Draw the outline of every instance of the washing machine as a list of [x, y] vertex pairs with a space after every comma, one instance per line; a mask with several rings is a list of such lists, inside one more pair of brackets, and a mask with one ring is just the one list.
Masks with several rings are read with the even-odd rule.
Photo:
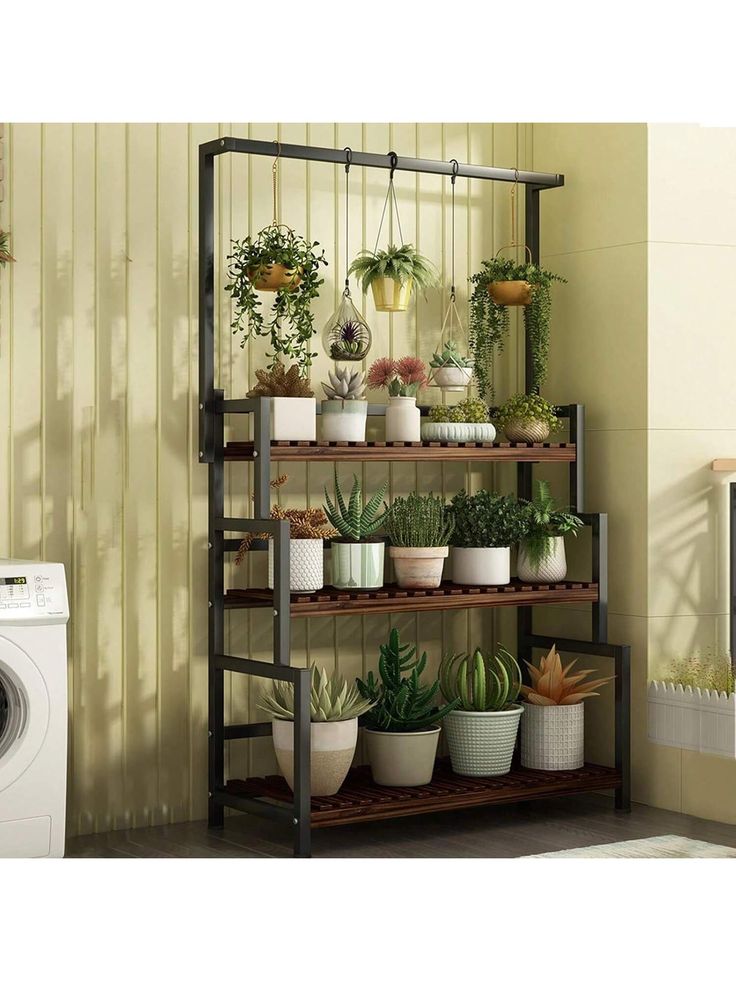
[[67, 751], [67, 650], [66, 635], [69, 613], [64, 568], [61, 564], [0, 559], [0, 858], [19, 857], [62, 857], [64, 852], [65, 830]]

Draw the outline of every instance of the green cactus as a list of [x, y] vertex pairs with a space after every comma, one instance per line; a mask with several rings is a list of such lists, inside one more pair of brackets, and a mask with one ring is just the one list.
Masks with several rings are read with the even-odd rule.
[[503, 645], [499, 644], [497, 654], [486, 654], [477, 647], [473, 654], [447, 654], [442, 659], [439, 675], [440, 690], [447, 703], [454, 703], [461, 711], [482, 712], [500, 711], [516, 702], [519, 696], [522, 682], [521, 671], [515, 658]]
[[[354, 683], [350, 685], [336, 672], [329, 676], [324, 668], [320, 672], [314, 664], [311, 671], [310, 716], [312, 722], [343, 721], [358, 717], [368, 711], [371, 706], [371, 700], [362, 696]], [[274, 680], [269, 689], [263, 691], [258, 706], [277, 719], [294, 721], [294, 685], [288, 682]]]
[[348, 504], [346, 503], [341, 490], [335, 465], [334, 478], [334, 503], [325, 487], [325, 511], [329, 520], [342, 538], [357, 542], [367, 539], [374, 535], [384, 522], [386, 515], [386, 511], [378, 513], [388, 488], [388, 481], [384, 481], [365, 506], [363, 507], [362, 489], [358, 476], [353, 474], [354, 481]]

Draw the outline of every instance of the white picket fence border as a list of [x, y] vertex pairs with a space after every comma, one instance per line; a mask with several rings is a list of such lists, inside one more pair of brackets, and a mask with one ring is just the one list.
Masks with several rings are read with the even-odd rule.
[[651, 681], [648, 690], [648, 739], [656, 743], [736, 759], [736, 695], [712, 690], [704, 690], [663, 682]]

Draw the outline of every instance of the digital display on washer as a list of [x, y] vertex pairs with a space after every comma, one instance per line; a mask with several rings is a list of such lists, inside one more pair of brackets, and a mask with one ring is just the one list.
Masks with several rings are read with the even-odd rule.
[[27, 585], [27, 577], [0, 577], [0, 585]]

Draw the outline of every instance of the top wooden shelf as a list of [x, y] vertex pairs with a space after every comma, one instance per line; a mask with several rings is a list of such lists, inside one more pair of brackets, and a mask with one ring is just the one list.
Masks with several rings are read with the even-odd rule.
[[[576, 462], [576, 445], [572, 443], [544, 443], [470, 442], [462, 443], [444, 442], [394, 443], [380, 442], [293, 442], [271, 442], [271, 459], [275, 461], [306, 461], [310, 460], [337, 461], [456, 461], [498, 462], [502, 461], [523, 462]], [[254, 460], [254, 442], [230, 442], [225, 445], [224, 460], [245, 461]]]

